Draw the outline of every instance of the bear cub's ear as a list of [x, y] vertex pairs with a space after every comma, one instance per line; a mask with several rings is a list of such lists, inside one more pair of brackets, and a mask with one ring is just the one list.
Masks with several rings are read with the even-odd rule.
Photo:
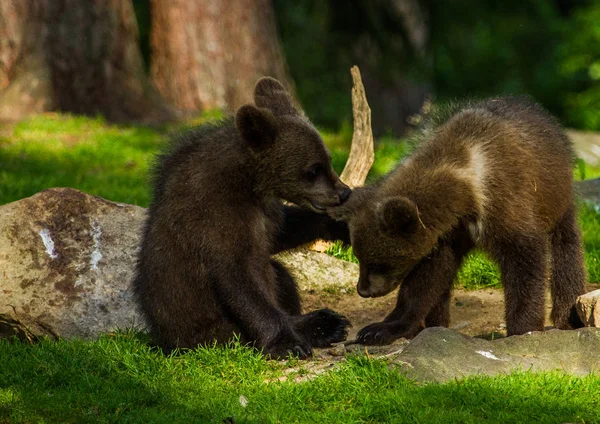
[[240, 134], [253, 150], [261, 150], [271, 145], [275, 138], [275, 119], [272, 113], [268, 110], [264, 109], [260, 109], [252, 105], [243, 105], [237, 111], [235, 117], [235, 124]]
[[293, 104], [293, 100], [284, 87], [278, 80], [270, 77], [262, 77], [257, 83], [254, 90], [254, 100], [257, 107], [269, 109], [275, 116], [292, 115], [299, 115]]
[[393, 236], [409, 236], [416, 231], [419, 220], [416, 204], [406, 197], [393, 197], [384, 201], [380, 206], [377, 214], [380, 227], [383, 231]]

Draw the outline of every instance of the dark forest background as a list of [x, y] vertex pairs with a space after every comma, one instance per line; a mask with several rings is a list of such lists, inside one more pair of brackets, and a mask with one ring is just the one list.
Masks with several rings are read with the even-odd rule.
[[24, 115], [56, 110], [79, 114], [106, 116], [109, 121], [154, 123], [164, 122], [215, 109], [231, 111], [249, 98], [253, 83], [265, 73], [276, 77], [292, 90], [312, 120], [321, 128], [337, 131], [351, 123], [350, 66], [359, 64], [373, 114], [374, 135], [403, 135], [426, 102], [524, 92], [534, 97], [569, 127], [600, 131], [600, 2], [596, 0], [291, 0], [98, 0], [87, 2], [72, 0], [7, 0], [0, 2], [0, 119], [18, 120]]
[[[361, 0], [273, 0], [278, 29], [289, 72], [295, 84], [297, 95], [308, 114], [319, 125], [335, 130], [351, 120], [349, 67], [358, 63], [365, 77], [376, 132], [402, 133], [413, 114], [418, 112], [427, 97], [437, 101], [525, 92], [541, 102], [567, 126], [600, 131], [600, 2], [593, 0], [453, 0], [383, 1]], [[136, 12], [140, 23], [141, 45], [147, 64], [149, 59], [150, 8], [148, 0], [135, 0]]]

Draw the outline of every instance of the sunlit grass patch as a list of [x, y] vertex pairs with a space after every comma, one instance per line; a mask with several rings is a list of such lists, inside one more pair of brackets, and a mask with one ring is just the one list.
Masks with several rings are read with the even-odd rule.
[[588, 281], [594, 283], [600, 283], [600, 205], [582, 204], [579, 210], [579, 221], [582, 229], [584, 245], [586, 265], [588, 276]]
[[0, 204], [30, 196], [44, 189], [52, 187], [71, 187], [111, 200], [146, 206], [149, 200], [147, 176], [150, 157], [165, 140], [164, 134], [145, 127], [121, 127], [107, 124], [100, 118], [75, 117], [67, 115], [52, 115], [35, 117], [17, 124], [10, 135], [0, 139]]
[[482, 253], [477, 251], [472, 251], [465, 259], [457, 275], [456, 284], [460, 287], [471, 290], [487, 288], [501, 288], [499, 269], [497, 265]]

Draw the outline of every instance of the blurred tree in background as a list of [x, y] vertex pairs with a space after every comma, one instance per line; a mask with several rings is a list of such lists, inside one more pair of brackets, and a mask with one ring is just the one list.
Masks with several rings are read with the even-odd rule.
[[65, 0], [1, 0], [0, 5], [0, 119], [18, 119], [29, 114], [57, 110], [90, 115], [101, 114], [114, 121], [163, 122], [175, 118], [175, 111], [168, 106], [148, 82], [139, 50], [138, 30], [135, 13], [130, 0], [103, 0], [93, 1]]
[[252, 101], [252, 94], [255, 82], [264, 75], [269, 75], [281, 80], [289, 89], [294, 88], [287, 76], [284, 57], [281, 49], [271, 0], [151, 0], [150, 69], [152, 79], [161, 94], [180, 109], [190, 112], [216, 108], [233, 110], [245, 103]]

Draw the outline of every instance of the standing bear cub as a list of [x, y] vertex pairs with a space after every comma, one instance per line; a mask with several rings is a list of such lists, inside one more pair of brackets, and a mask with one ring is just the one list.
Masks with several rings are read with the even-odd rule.
[[[133, 285], [139, 307], [148, 324], [152, 339], [167, 352], [177, 348], [193, 348], [200, 344], [225, 343], [238, 333], [242, 342], [252, 343], [273, 357], [283, 357], [290, 353], [302, 357], [310, 356], [312, 347], [323, 347], [345, 339], [349, 322], [342, 316], [326, 308], [301, 315], [301, 303], [295, 282], [283, 266], [271, 258], [271, 254], [320, 238], [332, 240], [348, 238], [347, 227], [325, 215], [326, 209], [340, 204], [350, 196], [350, 189], [341, 182], [331, 166], [331, 157], [319, 135], [309, 121], [297, 112], [283, 86], [272, 78], [263, 78], [256, 85], [254, 95], [255, 105], [241, 106], [234, 117], [216, 125], [204, 126], [180, 136], [169, 151], [160, 157], [154, 170], [154, 192], [143, 234]], [[283, 206], [282, 199], [302, 207]]]
[[553, 306], [551, 316], [556, 328], [570, 328], [571, 311], [577, 297], [584, 292], [585, 274], [580, 231], [577, 223], [572, 174], [574, 155], [570, 142], [551, 116], [535, 103], [523, 97], [506, 97], [458, 106], [432, 121], [413, 154], [376, 186], [355, 190], [348, 203], [329, 211], [333, 216], [348, 222], [354, 251], [360, 263], [358, 291], [363, 298], [383, 296], [401, 285], [396, 307], [383, 321], [363, 328], [356, 337], [362, 344], [387, 344], [400, 337], [413, 338], [423, 327], [449, 325], [449, 305], [454, 279], [465, 255], [474, 247], [480, 248], [499, 264], [505, 296], [505, 316], [508, 336], [544, 329], [545, 284], [549, 275]]

